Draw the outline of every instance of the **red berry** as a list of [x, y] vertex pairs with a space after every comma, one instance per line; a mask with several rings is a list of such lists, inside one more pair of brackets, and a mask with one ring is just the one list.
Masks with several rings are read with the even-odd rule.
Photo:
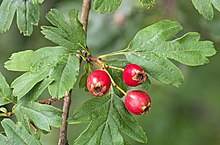
[[111, 84], [111, 81], [109, 76], [105, 71], [101, 70], [97, 70], [93, 72], [88, 76], [87, 81], [87, 87], [90, 93], [94, 95], [95, 96], [102, 96], [108, 92]]
[[147, 76], [145, 72], [139, 65], [133, 64], [128, 64], [125, 68], [123, 72], [123, 81], [124, 81], [126, 85], [131, 86], [137, 86], [141, 84], [145, 81]]
[[125, 108], [126, 106], [127, 110], [133, 114], [137, 115], [141, 115], [146, 113], [150, 110], [151, 106], [151, 100], [148, 94], [143, 91], [137, 90], [133, 90], [129, 92], [128, 92], [125, 98], [124, 104], [125, 102]]

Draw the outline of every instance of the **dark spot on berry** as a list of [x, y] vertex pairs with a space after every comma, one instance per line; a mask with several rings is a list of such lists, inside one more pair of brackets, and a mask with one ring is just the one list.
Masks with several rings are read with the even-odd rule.
[[142, 81], [144, 78], [144, 74], [142, 73], [140, 73], [137, 75], [138, 81]]
[[95, 87], [94, 90], [94, 92], [98, 94], [98, 93], [102, 92], [102, 88], [100, 87]]
[[149, 109], [150, 111], [151, 106], [146, 106], [146, 108], [144, 110], [144, 114], [147, 113], [148, 113]]

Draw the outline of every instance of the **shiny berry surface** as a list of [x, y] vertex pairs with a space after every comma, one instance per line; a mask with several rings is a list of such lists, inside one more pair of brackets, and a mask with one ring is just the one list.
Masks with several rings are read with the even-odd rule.
[[136, 86], [140, 85], [141, 84], [145, 81], [147, 76], [145, 72], [139, 65], [135, 64], [128, 64], [125, 68], [123, 72], [123, 81], [124, 81], [126, 85], [135, 87]]
[[151, 106], [151, 100], [149, 95], [143, 91], [137, 90], [133, 90], [129, 92], [128, 92], [125, 98], [124, 102], [125, 106], [130, 113], [137, 115], [142, 115], [146, 113], [150, 110]]
[[108, 92], [111, 84], [111, 81], [109, 76], [105, 71], [101, 70], [96, 70], [90, 74], [87, 79], [87, 87], [90, 93], [94, 95], [95, 96], [102, 96]]

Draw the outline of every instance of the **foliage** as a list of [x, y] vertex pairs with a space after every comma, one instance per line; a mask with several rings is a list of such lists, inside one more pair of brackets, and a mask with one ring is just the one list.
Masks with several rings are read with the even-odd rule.
[[218, 0], [192, 0], [192, 2], [197, 10], [198, 10], [200, 14], [202, 14], [204, 18], [208, 20], [212, 20], [214, 15], [213, 5], [214, 7], [214, 8], [218, 10], [220, 13], [220, 1]]
[[[189, 66], [195, 66], [207, 64], [209, 62], [208, 57], [212, 56], [216, 53], [212, 41], [200, 41], [200, 34], [193, 32], [189, 32], [178, 38], [176, 35], [182, 30], [182, 26], [176, 21], [162, 20], [140, 30], [125, 49], [95, 57], [91, 56], [91, 52], [87, 49], [86, 36], [81, 23], [78, 18], [78, 10], [70, 10], [68, 14], [68, 21], [64, 16], [60, 10], [53, 9], [45, 16], [53, 26], [42, 26], [42, 34], [48, 39], [59, 46], [49, 46], [37, 49], [36, 51], [28, 50], [13, 53], [7, 62], [5, 62], [5, 69], [23, 73], [18, 77], [9, 85], [3, 75], [0, 72], [0, 106], [1, 116], [10, 116], [8, 110], [2, 106], [11, 103], [13, 106], [11, 114], [16, 116], [17, 124], [9, 119], [5, 119], [1, 122], [6, 136], [0, 133], [0, 144], [17, 144], [21, 145], [26, 144], [41, 144], [36, 136], [36, 133], [30, 133], [33, 128], [42, 133], [47, 133], [51, 132], [51, 127], [60, 127], [62, 120], [61, 116], [62, 111], [55, 107], [37, 102], [43, 91], [47, 89], [52, 98], [61, 99], [72, 89], [79, 80], [79, 88], [86, 88], [86, 79], [88, 75], [94, 68], [92, 63], [98, 63], [99, 67], [104, 69], [110, 74], [112, 81], [111, 91], [105, 96], [98, 98], [93, 98], [83, 103], [74, 113], [69, 120], [69, 124], [77, 124], [88, 123], [87, 127], [73, 143], [78, 145], [85, 144], [126, 144], [124, 134], [139, 142], [147, 143], [147, 137], [143, 129], [126, 109], [123, 103], [123, 97], [125, 92], [131, 89], [124, 84], [121, 78], [121, 70], [112, 68], [123, 68], [129, 63], [136, 63], [143, 67], [146, 72], [150, 76], [147, 81], [136, 89], [148, 90], [150, 85], [150, 80], [154, 78], [160, 82], [178, 87], [183, 83], [184, 79], [182, 72], [173, 62], [176, 61]], [[17, 24], [20, 32], [27, 36], [31, 35], [33, 31], [33, 25], [37, 25], [40, 17], [39, 12], [43, 0], [3, 0], [0, 9], [0, 18], [2, 22], [0, 25], [0, 31], [5, 32], [10, 28], [15, 12], [17, 15]], [[121, 4], [121, 0], [95, 0], [92, 7], [99, 13], [112, 13], [116, 11]], [[195, 0], [191, 0], [200, 13], [207, 19], [212, 19], [213, 15], [212, 3], [218, 11], [219, 9], [219, 4], [216, 0], [199, 2]], [[155, 4], [155, 0], [140, 0], [141, 4], [147, 8], [151, 7]], [[116, 56], [124, 55], [124, 59], [111, 59], [112, 56]], [[82, 75], [79, 74], [82, 67], [84, 70]], [[209, 9], [204, 9], [207, 4]], [[84, 63], [80, 63], [83, 59]]]
[[30, 145], [32, 144], [36, 145], [40, 145], [41, 143], [33, 136], [29, 134], [29, 133], [21, 122], [17, 122], [16, 125], [12, 120], [8, 119], [4, 119], [1, 123], [4, 129], [7, 136], [6, 138], [4, 135], [0, 134], [0, 142], [2, 145], [5, 144], [22, 145], [26, 144]]
[[148, 142], [146, 136], [143, 130], [137, 123], [127, 110], [125, 108], [121, 99], [116, 96], [112, 90], [110, 94], [100, 98], [94, 98], [84, 103], [81, 107], [77, 109], [72, 117], [69, 121], [72, 124], [90, 123], [89, 124], [85, 131], [75, 140], [75, 144], [97, 144], [95, 143], [103, 144], [107, 143], [108, 144], [121, 145], [125, 143], [123, 139], [122, 134], [123, 133], [136, 140], [144, 143]]
[[38, 24], [40, 17], [40, 4], [45, 0], [3, 0], [0, 7], [0, 20], [1, 18], [0, 32], [4, 32], [8, 30], [9, 30], [10, 26], [11, 26], [14, 15], [17, 14], [17, 22], [18, 28], [22, 34], [23, 33], [26, 36], [28, 36], [32, 34], [33, 30], [33, 25], [38, 25]]

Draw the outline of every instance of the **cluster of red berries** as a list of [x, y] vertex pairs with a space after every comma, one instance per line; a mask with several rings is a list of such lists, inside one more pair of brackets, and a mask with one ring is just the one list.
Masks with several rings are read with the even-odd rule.
[[[132, 90], [127, 93], [126, 93], [124, 102], [127, 109], [130, 112], [137, 115], [141, 115], [146, 113], [150, 110], [151, 104], [151, 100], [148, 94], [143, 91], [137, 90]], [[90, 74], [87, 79], [87, 87], [90, 93], [94, 95], [95, 96], [102, 96], [108, 92], [110, 88], [111, 84], [111, 79], [107, 72], [104, 70], [96, 70]], [[124, 82], [127, 86], [131, 86], [133, 87], [137, 86], [141, 84], [146, 80], [147, 76], [144, 70], [139, 66], [135, 64], [128, 64], [125, 68], [123, 72], [123, 76], [122, 77]]]

